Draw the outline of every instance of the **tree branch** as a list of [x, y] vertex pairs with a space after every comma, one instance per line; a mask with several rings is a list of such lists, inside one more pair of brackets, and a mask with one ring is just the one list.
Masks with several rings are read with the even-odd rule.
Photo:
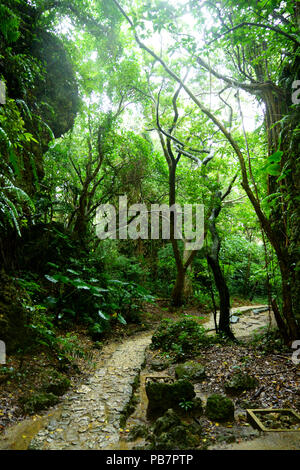
[[247, 22], [243, 22], [233, 27], [226, 31], [226, 32], [222, 33], [212, 40], [207, 44], [208, 46], [219, 39], [232, 32], [245, 26], [255, 27], [267, 29], [271, 30], [280, 34], [284, 36], [291, 41], [293, 41], [298, 47], [300, 46], [300, 42], [294, 37], [277, 27], [260, 23]]

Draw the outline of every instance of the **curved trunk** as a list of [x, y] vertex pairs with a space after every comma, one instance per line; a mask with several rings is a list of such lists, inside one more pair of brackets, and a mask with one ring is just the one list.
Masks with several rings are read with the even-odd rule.
[[222, 272], [219, 261], [219, 255], [221, 242], [216, 226], [216, 220], [220, 213], [222, 200], [228, 195], [231, 189], [231, 185], [223, 197], [220, 191], [215, 194], [215, 205], [209, 218], [209, 228], [212, 238], [212, 243], [209, 254], [206, 255], [208, 263], [212, 270], [216, 286], [219, 294], [220, 304], [220, 316], [218, 328], [218, 332], [222, 332], [231, 339], [235, 339], [230, 327], [230, 296], [226, 281]]
[[219, 294], [220, 302], [220, 316], [218, 328], [218, 332], [222, 332], [227, 336], [232, 339], [234, 339], [234, 336], [231, 330], [230, 325], [230, 296], [228, 288], [219, 263], [218, 257], [213, 257], [208, 254], [207, 259], [208, 263], [211, 268], [213, 273], [216, 286]]

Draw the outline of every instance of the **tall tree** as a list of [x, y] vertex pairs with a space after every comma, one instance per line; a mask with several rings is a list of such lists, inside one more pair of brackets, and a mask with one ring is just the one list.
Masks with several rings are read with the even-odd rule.
[[[262, 68], [266, 61], [265, 53], [258, 56], [253, 50], [251, 54], [252, 63], [256, 76], [248, 83], [244, 83], [240, 80], [228, 77], [218, 72], [206, 62], [200, 54], [204, 52], [196, 49], [194, 37], [191, 41], [184, 39], [189, 45], [188, 49], [192, 55], [192, 60], [220, 80], [224, 80], [227, 86], [238, 88], [262, 96], [266, 104], [266, 127], [270, 154], [266, 164], [269, 172], [277, 171], [276, 185], [271, 177], [269, 187], [272, 194], [279, 190], [281, 200], [270, 217], [263, 210], [251, 169], [251, 153], [248, 147], [246, 134], [244, 131], [246, 152], [241, 145], [214, 111], [202, 103], [191, 87], [187, 85], [177, 72], [157, 53], [143, 42], [137, 30], [138, 23], [131, 20], [117, 0], [113, 0], [116, 6], [130, 25], [133, 31], [137, 44], [160, 64], [171, 78], [176, 81], [199, 108], [214, 124], [227, 140], [231, 146], [239, 161], [242, 177], [242, 185], [253, 206], [265, 234], [275, 250], [280, 268], [282, 281], [282, 306], [281, 317], [276, 316], [278, 324], [287, 341], [297, 339], [299, 334], [299, 306], [291, 298], [299, 299], [299, 288], [300, 284], [297, 280], [299, 275], [296, 271], [295, 264], [299, 264], [299, 253], [295, 247], [294, 236], [290, 234], [290, 229], [287, 222], [294, 228], [294, 223], [290, 221], [299, 214], [299, 202], [295, 193], [296, 184], [294, 180], [293, 167], [297, 171], [295, 167], [295, 148], [299, 139], [294, 106], [287, 115], [287, 109], [283, 110], [278, 108], [285, 98], [284, 107], [291, 102], [291, 95], [287, 95], [287, 91], [268, 77], [269, 67]], [[299, 8], [289, 1], [278, 14], [281, 18], [282, 28], [259, 23], [253, 24], [260, 30], [259, 39], [264, 31], [270, 32], [278, 38], [276, 54], [281, 50], [281, 40], [286, 42], [287, 52], [284, 57], [286, 66], [293, 67], [293, 75], [298, 66], [298, 60], [299, 42], [295, 33], [285, 32], [287, 12], [289, 16], [289, 26], [298, 32]], [[230, 22], [239, 12], [244, 13], [244, 2], [240, 7], [232, 6], [230, 12]], [[277, 121], [287, 116], [284, 132], [280, 133], [280, 125]], [[284, 151], [277, 147], [279, 143], [285, 146], [285, 158], [283, 158]], [[241, 26], [248, 26], [252, 28], [253, 21], [248, 21]], [[288, 210], [288, 222], [286, 218], [286, 204], [293, 208]], [[260, 46], [262, 50], [266, 46], [260, 38]], [[274, 301], [274, 314], [279, 313]], [[190, 2], [198, 8], [199, 2]], [[241, 25], [237, 25], [234, 31], [239, 30]], [[274, 54], [274, 50], [269, 50], [269, 55]], [[292, 64], [288, 61], [292, 53]], [[227, 27], [225, 33], [231, 33]], [[277, 75], [277, 83], [281, 77]], [[246, 68], [243, 73], [248, 75]], [[250, 42], [248, 36], [245, 42]], [[163, 28], [161, 21], [159, 28]], [[247, 65], [252, 66], [250, 60]], [[292, 140], [292, 148], [289, 147]], [[173, 25], [173, 30], [177, 28]]]

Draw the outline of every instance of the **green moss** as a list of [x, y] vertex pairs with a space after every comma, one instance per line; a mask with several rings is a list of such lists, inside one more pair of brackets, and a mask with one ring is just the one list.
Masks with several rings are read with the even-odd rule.
[[256, 388], [258, 384], [258, 380], [254, 377], [253, 377], [248, 374], [241, 372], [237, 372], [232, 375], [232, 376], [224, 385], [225, 391], [229, 393], [239, 393], [246, 390], [251, 390]]
[[156, 420], [153, 430], [152, 442], [149, 449], [164, 450], [189, 449], [194, 448], [199, 444], [202, 433], [202, 430], [200, 426], [191, 426], [182, 422], [173, 409], [169, 409], [164, 415]]
[[170, 384], [165, 383], [149, 382], [146, 385], [146, 393], [149, 401], [148, 406], [148, 412], [157, 411], [162, 412], [170, 408], [178, 407], [180, 402], [184, 400], [191, 400], [195, 397], [195, 393], [193, 385], [188, 381], [184, 379], [181, 379]]
[[157, 419], [155, 423], [153, 431], [155, 435], [159, 436], [164, 432], [168, 431], [171, 428], [181, 425], [181, 421], [178, 415], [172, 409], [168, 409], [165, 414]]
[[24, 412], [30, 414], [34, 414], [35, 412], [44, 410], [57, 404], [59, 400], [57, 396], [51, 393], [37, 393], [32, 395], [20, 398], [20, 402], [23, 408]]
[[128, 436], [128, 438], [130, 441], [134, 441], [139, 438], [147, 438], [149, 435], [149, 431], [147, 426], [145, 425], [135, 425], [131, 430]]
[[206, 416], [210, 419], [218, 421], [234, 420], [234, 405], [232, 401], [228, 398], [222, 395], [214, 394], [207, 398], [206, 411]]
[[203, 380], [206, 376], [205, 369], [202, 365], [196, 362], [190, 361], [183, 364], [178, 365], [175, 369], [175, 372], [176, 378], [181, 379], [185, 379], [190, 380], [194, 382], [199, 382]]
[[170, 361], [163, 359], [155, 359], [151, 361], [150, 366], [152, 370], [156, 371], [160, 371], [164, 370], [170, 366]]
[[120, 425], [121, 427], [125, 427], [126, 422], [129, 416], [134, 412], [137, 405], [139, 401], [139, 399], [135, 392], [138, 388], [140, 383], [140, 379], [138, 374], [134, 380], [133, 384], [132, 385], [132, 393], [131, 397], [129, 401], [125, 406], [121, 414], [120, 419]]

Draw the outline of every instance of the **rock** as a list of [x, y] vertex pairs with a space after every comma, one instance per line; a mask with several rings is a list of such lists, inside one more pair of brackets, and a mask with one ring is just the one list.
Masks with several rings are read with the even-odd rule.
[[263, 312], [268, 311], [268, 307], [261, 307], [263, 308], [253, 309], [252, 311], [254, 315], [257, 315]]
[[191, 410], [193, 416], [200, 416], [203, 412], [203, 406], [202, 401], [200, 397], [197, 397], [192, 400], [193, 404], [193, 408]]
[[190, 426], [182, 422], [177, 414], [170, 408], [164, 415], [156, 420], [153, 430], [152, 442], [151, 449], [162, 450], [191, 449], [195, 447], [199, 444], [200, 436], [202, 433], [202, 428], [197, 425]]
[[238, 316], [231, 315], [233, 316], [230, 317], [230, 323], [236, 323], [240, 321], [238, 320], [240, 320]]
[[138, 438], [147, 438], [149, 434], [149, 431], [147, 426], [145, 425], [135, 425], [131, 430], [128, 436], [129, 441], [133, 441], [137, 439]]
[[236, 440], [236, 438], [233, 433], [229, 433], [227, 434], [223, 434], [217, 437], [216, 440], [219, 442], [230, 443], [234, 443]]
[[190, 448], [195, 446], [197, 442], [190, 434], [187, 429], [187, 428], [182, 425], [174, 428], [167, 432], [162, 433], [154, 442], [152, 449], [161, 450], [172, 450]]
[[146, 383], [146, 393], [149, 401], [148, 406], [148, 412], [163, 412], [171, 408], [178, 407], [180, 402], [184, 400], [189, 401], [195, 397], [195, 393], [193, 385], [188, 381], [184, 379], [181, 379], [170, 384], [166, 383], [154, 382], [150, 382]]
[[249, 375], [249, 374], [241, 372], [235, 372], [231, 377], [230, 379], [225, 382], [224, 387], [225, 391], [229, 393], [238, 393], [246, 390], [250, 390], [255, 389], [258, 385], [258, 380], [254, 377]]
[[156, 420], [153, 431], [155, 435], [159, 436], [164, 432], [168, 431], [170, 428], [181, 425], [181, 420], [177, 414], [175, 413], [173, 409], [168, 409], [165, 414]]
[[209, 396], [207, 400], [206, 407], [206, 416], [210, 419], [217, 421], [225, 421], [234, 419], [234, 405], [232, 401], [228, 398], [222, 395], [214, 394]]
[[190, 361], [183, 364], [178, 365], [175, 369], [175, 375], [177, 379], [185, 379], [190, 380], [194, 382], [198, 382], [203, 380], [206, 376], [205, 367], [202, 365], [198, 363], [193, 361]]
[[164, 370], [169, 367], [170, 364], [162, 359], [161, 360], [157, 359], [154, 359], [150, 364], [151, 369], [155, 371], [160, 371]]

